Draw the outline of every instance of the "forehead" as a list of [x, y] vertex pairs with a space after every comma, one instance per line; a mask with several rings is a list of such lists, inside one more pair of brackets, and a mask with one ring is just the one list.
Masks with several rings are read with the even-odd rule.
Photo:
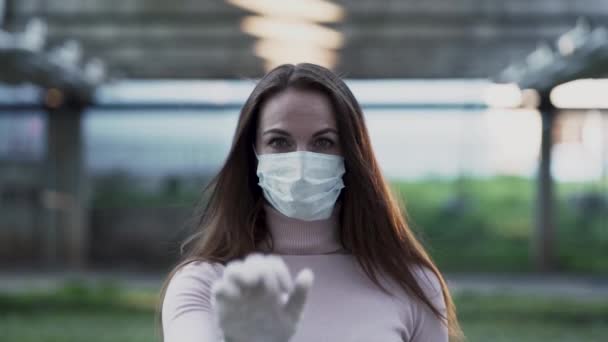
[[293, 131], [305, 131], [316, 130], [326, 128], [336, 128], [335, 115], [331, 102], [328, 96], [320, 91], [312, 90], [306, 90], [294, 88], [289, 88], [269, 98], [262, 106], [260, 110], [260, 114], [259, 129], [263, 131], [274, 128], [280, 128]]

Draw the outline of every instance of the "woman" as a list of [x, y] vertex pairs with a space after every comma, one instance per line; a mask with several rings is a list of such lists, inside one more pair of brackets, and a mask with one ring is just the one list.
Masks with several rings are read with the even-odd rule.
[[[313, 64], [279, 65], [260, 80], [243, 106], [230, 152], [223, 167], [207, 189], [207, 203], [200, 220], [200, 230], [184, 244], [190, 244], [189, 251], [168, 277], [161, 295], [161, 332], [165, 342], [218, 342], [225, 338], [225, 342], [398, 341], [439, 342], [462, 339], [451, 297], [442, 276], [410, 229], [380, 170], [372, 149], [360, 106], [344, 82], [329, 70]], [[293, 282], [289, 274], [297, 274]]]

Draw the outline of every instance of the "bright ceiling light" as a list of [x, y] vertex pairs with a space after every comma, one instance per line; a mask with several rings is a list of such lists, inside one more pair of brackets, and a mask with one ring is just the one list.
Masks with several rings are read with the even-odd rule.
[[344, 16], [344, 12], [341, 7], [328, 1], [318, 0], [291, 0], [287, 1], [283, 0], [227, 0], [227, 2], [232, 4], [237, 7], [245, 9], [255, 13], [262, 14], [267, 16], [296, 19], [307, 21], [330, 23], [342, 20]]
[[336, 49], [342, 47], [343, 43], [343, 38], [342, 34], [332, 29], [319, 25], [298, 21], [278, 20], [271, 18], [256, 16], [250, 16], [243, 19], [241, 26], [243, 31], [252, 35], [268, 39], [284, 41], [284, 44], [290, 44], [297, 45], [303, 43], [311, 44], [313, 49], [318, 46], [330, 49]]
[[499, 108], [517, 108], [521, 106], [523, 102], [522, 90], [514, 83], [510, 83], [508, 84], [490, 84], [484, 89], [483, 98], [484, 102], [490, 107]]
[[343, 35], [334, 29], [320, 25], [320, 23], [331, 23], [339, 21], [344, 17], [344, 12], [341, 7], [328, 1], [320, 0], [226, 0], [236, 6], [258, 14], [253, 16], [246, 16], [241, 23], [241, 28], [243, 32], [259, 38], [254, 47], [254, 54], [263, 59], [266, 71], [271, 69], [280, 64], [289, 63], [295, 64], [305, 62], [317, 64], [331, 69], [338, 63], [337, 50], [344, 45]]
[[550, 99], [553, 105], [558, 108], [581, 109], [608, 109], [608, 79], [582, 79], [565, 83], [558, 86], [553, 89], [550, 94]]

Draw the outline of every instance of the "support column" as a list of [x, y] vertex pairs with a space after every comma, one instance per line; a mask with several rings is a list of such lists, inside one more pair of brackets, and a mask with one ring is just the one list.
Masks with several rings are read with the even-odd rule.
[[551, 171], [551, 154], [553, 143], [553, 133], [557, 111], [555, 107], [551, 104], [548, 94], [541, 96], [541, 103], [539, 109], [542, 120], [542, 134], [540, 150], [540, 159], [537, 177], [537, 186], [535, 218], [535, 230], [532, 243], [532, 254], [533, 262], [538, 271], [550, 271], [554, 270], [555, 265], [554, 244], [555, 246], [554, 203], [554, 186]]
[[86, 265], [88, 250], [88, 234], [86, 176], [84, 161], [84, 148], [81, 129], [83, 112], [82, 108], [57, 108], [49, 111], [47, 121], [47, 186], [44, 195], [44, 201], [48, 216], [48, 232], [43, 253], [47, 265], [54, 266], [67, 266], [74, 269], [82, 268]]

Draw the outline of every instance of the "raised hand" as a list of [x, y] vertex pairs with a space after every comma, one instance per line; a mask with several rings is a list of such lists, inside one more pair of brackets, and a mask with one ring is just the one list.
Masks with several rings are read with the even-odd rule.
[[226, 267], [222, 278], [215, 282], [212, 289], [212, 302], [218, 325], [222, 329], [226, 342], [287, 342], [295, 332], [303, 310], [309, 290], [313, 281], [313, 272], [309, 269], [301, 270], [293, 282], [288, 269], [282, 259], [277, 256], [254, 253], [250, 255], [243, 261], [232, 261]]

